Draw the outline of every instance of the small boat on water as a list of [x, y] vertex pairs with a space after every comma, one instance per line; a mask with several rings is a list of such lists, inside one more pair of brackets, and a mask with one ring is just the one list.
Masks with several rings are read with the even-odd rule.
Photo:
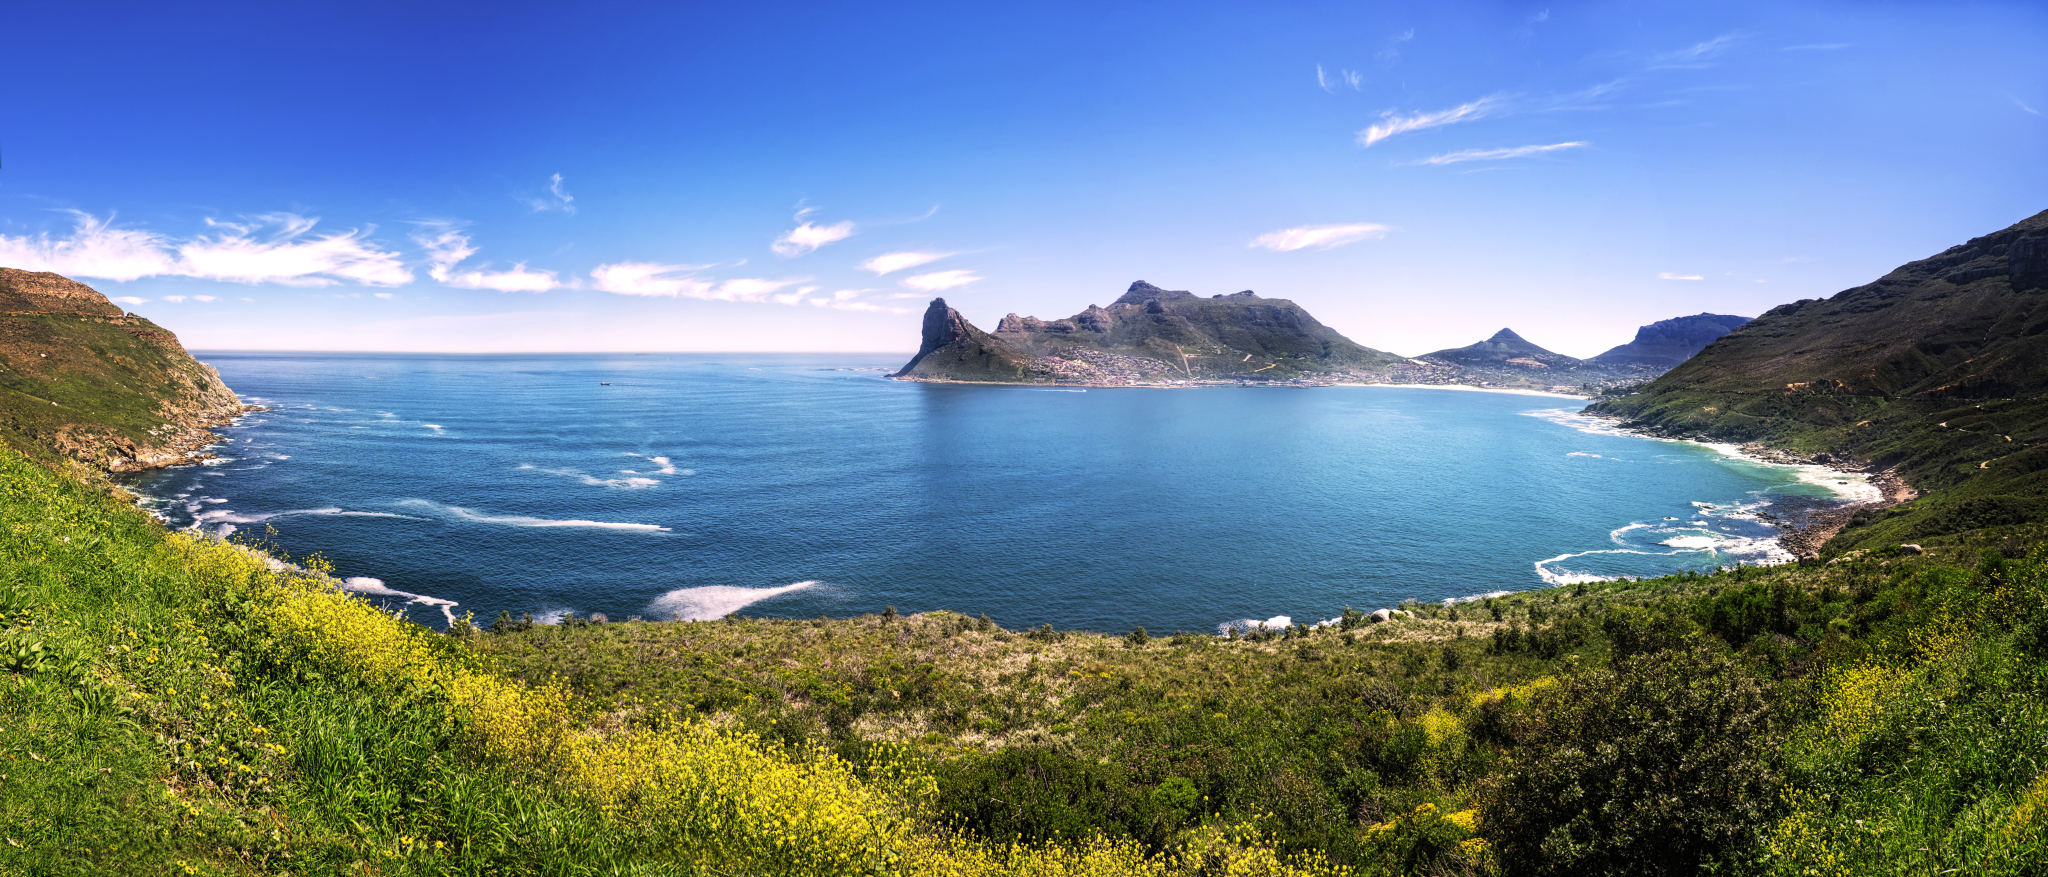
[[602, 386], [609, 386], [612, 384], [609, 382], [600, 382], [601, 387]]

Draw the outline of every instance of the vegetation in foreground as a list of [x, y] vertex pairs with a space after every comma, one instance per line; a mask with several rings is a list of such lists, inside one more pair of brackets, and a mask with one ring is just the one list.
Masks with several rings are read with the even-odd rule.
[[1840, 562], [1562, 588], [1420, 611], [1415, 620], [1291, 630], [1241, 639], [1009, 631], [954, 613], [848, 619], [493, 626], [437, 635], [330, 589], [318, 573], [278, 567], [248, 549], [166, 532], [108, 493], [9, 453], [0, 456], [0, 642], [0, 873], [390, 874], [1665, 873], [1711, 867], [1728, 873], [2036, 873], [2048, 862], [2041, 822], [2048, 805], [2048, 555], [2016, 556], [2040, 531], [2011, 526], [1957, 536], [1921, 555], [1871, 551]]

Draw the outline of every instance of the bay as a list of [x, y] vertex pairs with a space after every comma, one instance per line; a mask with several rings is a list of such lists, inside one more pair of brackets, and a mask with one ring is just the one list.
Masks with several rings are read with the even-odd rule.
[[921, 384], [886, 380], [903, 357], [860, 354], [716, 355], [431, 355], [200, 352], [246, 400], [270, 407], [223, 430], [215, 461], [133, 476], [131, 484], [171, 525], [242, 538], [262, 537], [297, 557], [318, 551], [355, 589], [436, 626], [466, 611], [485, 624], [496, 615], [718, 618], [730, 612], [793, 617], [949, 609], [1020, 627], [1209, 632], [1240, 619], [1316, 620], [1411, 599], [1435, 601], [1619, 576], [1636, 577], [1786, 559], [1755, 512], [1777, 498], [1852, 496], [1869, 489], [1856, 477], [1742, 460], [1728, 450], [1626, 435], [1573, 413], [1584, 403], [1565, 398], [1407, 388], [1089, 390]]

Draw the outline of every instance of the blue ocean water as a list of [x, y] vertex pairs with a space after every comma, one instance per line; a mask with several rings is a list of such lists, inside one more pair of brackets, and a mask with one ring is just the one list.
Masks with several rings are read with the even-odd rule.
[[1719, 449], [1622, 435], [1573, 414], [1583, 403], [1563, 398], [1399, 388], [1088, 390], [917, 384], [885, 379], [903, 357], [867, 355], [444, 355], [201, 353], [245, 399], [271, 407], [226, 429], [214, 462], [139, 475], [131, 482], [172, 525], [221, 532], [275, 530], [274, 542], [296, 556], [320, 551], [353, 586], [434, 625], [466, 611], [486, 622], [500, 612], [714, 619], [730, 612], [798, 617], [944, 609], [991, 616], [1004, 626], [1212, 631], [1236, 619], [1320, 619], [1412, 598], [1432, 601], [1613, 576], [1642, 576], [1783, 558], [1755, 511], [1768, 500], [1868, 489], [1845, 475], [1742, 461]]

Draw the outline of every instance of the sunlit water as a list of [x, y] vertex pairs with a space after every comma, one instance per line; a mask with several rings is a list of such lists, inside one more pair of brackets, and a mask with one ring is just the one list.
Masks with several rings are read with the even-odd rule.
[[1623, 435], [1575, 415], [1577, 400], [1414, 388], [1067, 390], [915, 384], [884, 379], [902, 357], [862, 355], [372, 355], [201, 353], [245, 399], [272, 407], [225, 429], [216, 462], [141, 475], [134, 484], [172, 524], [247, 536], [274, 527], [274, 542], [297, 556], [320, 551], [355, 588], [436, 625], [455, 615], [605, 613], [614, 618], [715, 618], [731, 612], [799, 617], [943, 609], [989, 615], [1006, 626], [1212, 631], [1231, 620], [1285, 616], [1306, 622], [1413, 598], [1430, 601], [1579, 581], [1784, 559], [1756, 511], [1772, 499], [1869, 490], [1861, 481], [1812, 469], [1743, 462], [1718, 449]]

